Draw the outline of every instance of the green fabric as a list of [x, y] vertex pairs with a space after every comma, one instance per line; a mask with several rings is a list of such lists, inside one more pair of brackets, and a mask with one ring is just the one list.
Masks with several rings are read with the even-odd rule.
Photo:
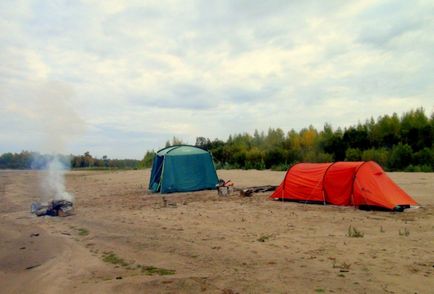
[[166, 155], [167, 154], [171, 156], [183, 155], [200, 154], [205, 154], [209, 153], [207, 151], [197, 147], [185, 145], [180, 145], [178, 146], [173, 146], [165, 148], [159, 151], [158, 151], [157, 155], [162, 156]]
[[211, 154], [207, 151], [197, 147], [181, 145], [182, 146], [172, 146], [158, 151], [153, 166], [149, 187], [155, 192], [168, 193], [194, 191], [208, 189], [215, 189], [218, 180]]

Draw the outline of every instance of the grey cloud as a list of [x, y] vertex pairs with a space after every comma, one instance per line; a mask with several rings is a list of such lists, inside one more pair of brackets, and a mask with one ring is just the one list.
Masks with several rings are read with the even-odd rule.
[[407, 33], [430, 27], [430, 25], [432, 30], [432, 13], [434, 13], [434, 6], [431, 7], [425, 3], [421, 2], [417, 6], [414, 2], [408, 1], [388, 1], [381, 2], [357, 16], [355, 24], [359, 27], [359, 32], [358, 41], [380, 47], [384, 46], [393, 40]]
[[404, 34], [420, 28], [423, 25], [413, 20], [406, 22], [400, 19], [399, 23], [389, 23], [383, 20], [383, 21], [376, 23], [370, 25], [362, 31], [358, 39], [360, 42], [365, 43], [371, 44], [377, 46], [382, 46], [386, 44], [396, 38]]
[[[0, 24], [6, 27], [0, 34], [0, 98], [0, 122], [11, 129], [1, 134], [0, 150], [33, 146], [40, 136], [27, 120], [14, 118], [14, 113], [2, 106], [19, 95], [22, 106], [28, 97], [29, 105], [33, 104], [29, 81], [55, 79], [72, 84], [77, 94], [74, 106], [93, 127], [84, 136], [73, 143], [76, 151], [90, 146], [93, 153], [130, 157], [142, 157], [144, 149], [157, 148], [174, 134], [192, 138], [197, 135], [222, 138], [231, 133], [278, 127], [303, 127], [311, 123], [321, 126], [325, 120], [337, 125], [343, 125], [386, 111], [405, 111], [413, 103], [420, 103], [427, 109], [432, 108], [433, 79], [429, 73], [434, 72], [432, 6], [429, 1], [401, 2], [378, 0], [368, 4], [339, 1], [225, 1], [148, 2], [142, 5], [129, 5], [115, 13], [88, 2], [18, 2], [0, 3]], [[13, 133], [29, 133], [27, 142], [22, 141]]]
[[193, 83], [174, 84], [167, 83], [163, 89], [157, 92], [149, 94], [144, 92], [135, 94], [130, 99], [131, 102], [139, 106], [171, 109], [172, 108], [202, 110], [211, 108], [216, 106], [214, 93], [200, 86]]
[[258, 102], [265, 101], [273, 97], [281, 90], [279, 85], [273, 85], [272, 83], [266, 84], [259, 89], [255, 90], [241, 86], [237, 87], [231, 87], [223, 91], [223, 96], [225, 96], [225, 100], [236, 103], [247, 103], [252, 105]]

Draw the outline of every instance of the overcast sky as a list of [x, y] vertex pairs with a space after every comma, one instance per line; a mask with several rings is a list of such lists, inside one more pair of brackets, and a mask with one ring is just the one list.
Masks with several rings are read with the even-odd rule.
[[401, 113], [422, 105], [429, 114], [434, 108], [434, 1], [237, 1], [233, 0], [175, 1], [14, 1], [1, 0], [0, 8], [0, 152], [28, 150], [47, 152], [57, 151], [78, 154], [90, 151], [92, 155], [125, 158], [141, 158], [147, 149], [157, 149], [174, 136], [193, 144], [197, 136], [226, 139], [230, 134], [279, 127], [286, 131], [312, 125], [321, 129], [325, 122], [344, 127], [384, 114]]

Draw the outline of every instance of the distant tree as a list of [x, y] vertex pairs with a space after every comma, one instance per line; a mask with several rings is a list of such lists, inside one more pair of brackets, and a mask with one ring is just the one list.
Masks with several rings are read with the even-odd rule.
[[104, 155], [102, 159], [103, 159], [104, 165], [104, 167], [108, 167], [109, 165], [109, 160], [107, 156], [108, 155]]
[[142, 165], [144, 168], [148, 168], [152, 166], [153, 161], [156, 154], [153, 150], [151, 151], [147, 151], [142, 161], [141, 160]]
[[394, 145], [400, 142], [400, 132], [401, 126], [400, 121], [397, 114], [395, 113], [391, 116], [386, 115], [378, 119], [377, 123], [370, 127], [371, 132], [368, 136], [370, 140], [371, 147], [383, 147], [390, 148]]
[[349, 148], [346, 150], [346, 154], [345, 159], [347, 161], [360, 161], [362, 156], [362, 153], [360, 149], [356, 148]]
[[413, 163], [419, 165], [429, 165], [434, 171], [434, 148], [429, 148], [425, 147], [425, 148], [415, 153], [413, 159], [414, 157]]
[[285, 163], [285, 151], [280, 147], [277, 146], [265, 152], [264, 157], [265, 168], [270, 168], [273, 166]]
[[324, 144], [324, 148], [323, 149], [326, 153], [334, 155], [333, 156], [334, 160], [339, 161], [343, 161], [345, 158], [345, 154], [347, 147], [342, 137], [343, 136], [342, 132], [340, 128], [339, 128], [334, 132], [333, 136], [323, 143]]
[[357, 128], [351, 127], [347, 130], [344, 133], [343, 137], [343, 141], [345, 145], [351, 148], [357, 148], [363, 150], [369, 148], [369, 143], [368, 134], [366, 128], [359, 125]]
[[371, 148], [362, 152], [361, 160], [366, 161], [374, 161], [381, 165], [382, 166], [387, 168], [389, 164], [389, 153], [388, 149], [384, 148], [380, 148], [376, 149], [375, 148]]
[[397, 170], [401, 170], [405, 168], [409, 165], [411, 164], [413, 151], [410, 145], [406, 144], [399, 143], [399, 144], [394, 146], [392, 149], [390, 157], [390, 164], [389, 166], [393, 169]]
[[197, 146], [204, 149], [209, 149], [211, 143], [209, 138], [201, 137], [197, 137], [196, 140], [195, 146]]

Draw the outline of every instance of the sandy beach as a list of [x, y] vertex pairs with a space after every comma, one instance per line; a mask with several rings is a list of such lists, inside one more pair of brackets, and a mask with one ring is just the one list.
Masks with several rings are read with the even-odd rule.
[[[150, 170], [131, 171], [73, 171], [66, 174], [66, 189], [75, 195], [75, 215], [66, 218], [36, 217], [29, 213], [30, 203], [42, 197], [39, 182], [44, 172], [30, 171], [0, 171], [0, 293], [270, 293], [432, 293], [434, 286], [434, 173], [390, 173], [391, 178], [419, 203], [421, 207], [400, 213], [358, 210], [351, 207], [321, 206], [268, 200], [269, 193], [256, 194], [252, 197], [243, 198], [236, 193], [228, 197], [218, 197], [216, 190], [173, 194], [166, 197], [168, 205], [164, 206], [161, 196], [146, 193]], [[258, 185], [277, 185], [283, 180], [284, 172], [247, 170], [219, 170], [219, 178], [233, 181], [238, 188]], [[350, 225], [360, 231], [363, 236], [358, 238], [346, 236]]]

